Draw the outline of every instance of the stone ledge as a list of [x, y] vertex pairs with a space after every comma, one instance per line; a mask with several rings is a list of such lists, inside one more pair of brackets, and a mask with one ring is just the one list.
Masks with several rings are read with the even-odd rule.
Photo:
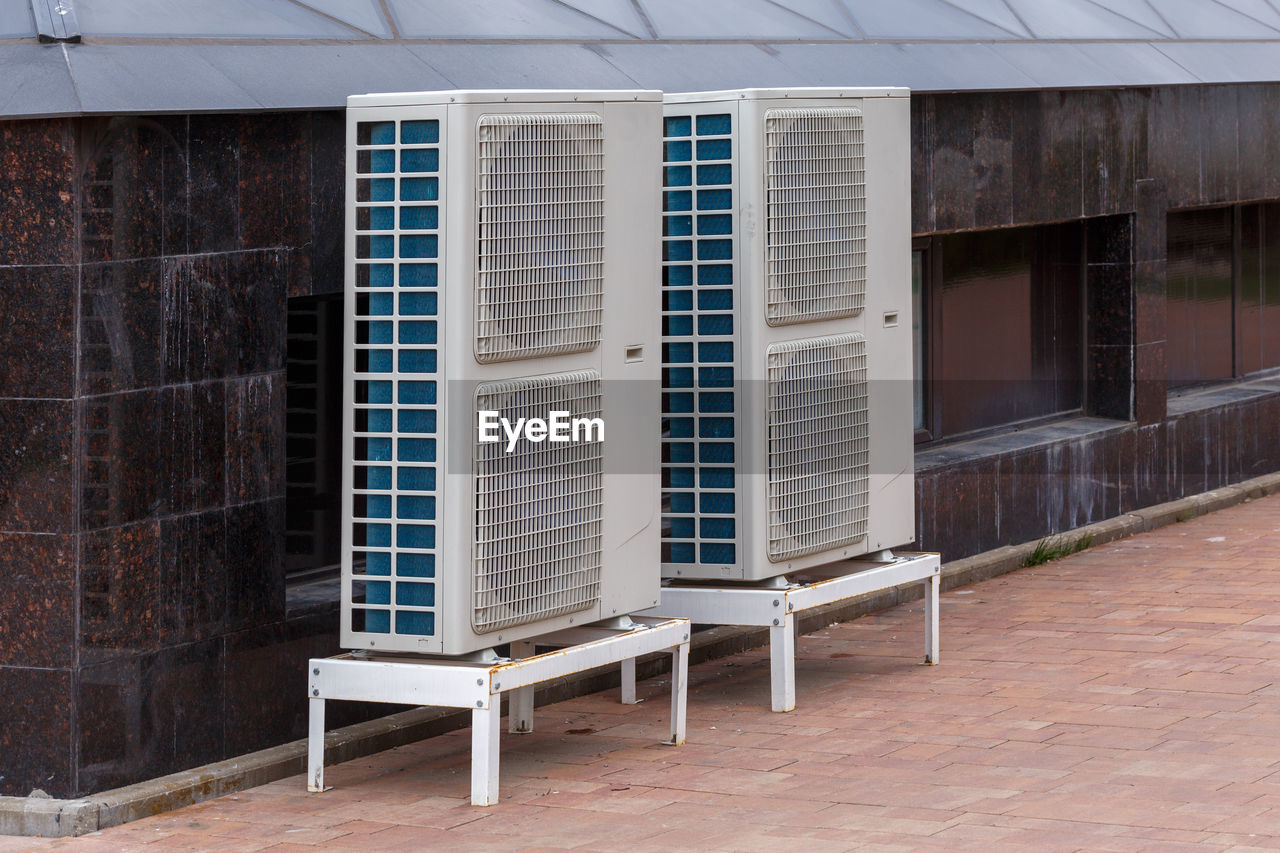
[[[306, 772], [306, 738], [271, 748], [75, 800], [40, 797], [0, 797], [0, 835], [59, 836], [81, 835]], [[1060, 534], [1068, 540], [1091, 534], [1093, 544], [1101, 544], [1182, 521], [1280, 491], [1280, 472], [1182, 499], [1136, 511]], [[339, 763], [465, 727], [471, 722], [469, 712], [438, 708], [416, 708], [326, 733], [326, 764]], [[942, 565], [942, 588], [947, 591], [1019, 569], [1038, 542], [999, 548]], [[921, 598], [921, 584], [914, 584], [807, 611], [798, 619], [802, 634]], [[695, 664], [768, 644], [768, 629], [719, 626], [694, 633], [689, 661]], [[620, 674], [612, 668], [581, 673], [546, 683], [536, 693], [536, 704], [544, 705], [618, 686]], [[669, 671], [669, 654], [659, 653], [637, 661], [637, 678], [650, 678]]]

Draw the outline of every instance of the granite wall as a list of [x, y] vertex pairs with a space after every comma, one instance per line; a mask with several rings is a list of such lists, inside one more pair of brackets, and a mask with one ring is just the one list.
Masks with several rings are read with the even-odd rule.
[[[333, 604], [290, 610], [283, 573], [285, 299], [341, 289], [343, 116], [333, 112], [64, 119], [0, 123], [0, 314], [6, 321], [0, 345], [0, 794], [82, 795], [299, 737], [305, 732], [304, 659], [337, 649]], [[1280, 85], [1129, 90], [929, 95], [913, 97], [913, 223], [918, 234], [1106, 216], [1089, 225], [1087, 419], [928, 450], [917, 459], [920, 543], [951, 558], [1028, 539], [1280, 467], [1280, 390], [1264, 388], [1167, 412], [1164, 382], [1164, 221], [1167, 208], [1280, 196]], [[363, 712], [338, 703], [330, 722]]]
[[7, 319], [0, 354], [0, 689], [0, 794], [24, 794], [37, 787], [59, 797], [97, 791], [281, 742], [296, 735], [303, 723], [304, 657], [336, 650], [333, 610], [289, 614], [283, 573], [285, 320], [287, 296], [341, 290], [343, 118], [337, 113], [272, 115], [47, 120], [0, 124], [0, 158], [8, 183], [0, 202], [0, 315]]
[[1260, 383], [1171, 399], [1166, 385], [1166, 225], [1168, 210], [1280, 197], [1280, 85], [1219, 85], [1169, 88], [920, 95], [912, 98], [913, 231], [926, 234], [1088, 218], [1087, 243], [1086, 417], [1071, 425], [1052, 425], [920, 450], [917, 454], [917, 528], [920, 545], [952, 559], [1061, 532], [1136, 508], [1189, 495], [1280, 469], [1280, 383]]

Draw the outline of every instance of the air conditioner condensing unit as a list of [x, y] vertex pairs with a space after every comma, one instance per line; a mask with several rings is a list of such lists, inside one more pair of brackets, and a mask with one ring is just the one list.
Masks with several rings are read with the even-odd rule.
[[666, 95], [664, 109], [662, 487], [663, 575], [690, 579], [759, 580], [905, 544], [914, 539], [909, 132], [909, 93], [903, 88], [752, 90]]
[[[346, 420], [341, 643], [348, 648], [457, 655], [650, 607], [658, 597], [658, 453], [650, 411], [658, 405], [658, 297], [651, 280], [659, 262], [660, 95], [654, 92], [466, 91], [353, 96], [348, 100], [346, 286]], [[480, 427], [483, 411], [516, 423], [560, 418], [600, 429], [562, 442], [537, 433], [489, 442]]]

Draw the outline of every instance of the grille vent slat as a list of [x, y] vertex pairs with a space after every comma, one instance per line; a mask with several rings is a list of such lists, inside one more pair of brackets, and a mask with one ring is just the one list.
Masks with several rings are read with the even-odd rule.
[[866, 281], [866, 225], [865, 162], [861, 110], [854, 108], [769, 109], [765, 116], [766, 165], [766, 246], [767, 266], [766, 321], [773, 326], [857, 315], [864, 309]]
[[[521, 439], [508, 454], [505, 441], [476, 443], [475, 511], [476, 515], [472, 624], [481, 633], [587, 609], [598, 602], [602, 553], [601, 541], [603, 466], [601, 441], [533, 442]], [[495, 410], [514, 423], [517, 418], [547, 418], [552, 410], [570, 412], [569, 418], [602, 418], [601, 378], [597, 372], [589, 370], [481, 384], [476, 393], [477, 410]]]
[[478, 127], [477, 225], [478, 257], [476, 292], [475, 353], [478, 362], [487, 363], [591, 350], [600, 343], [603, 299], [604, 240], [604, 155], [602, 118], [588, 114], [506, 114], [481, 116]]
[[767, 352], [768, 558], [775, 562], [844, 546], [867, 535], [869, 486], [869, 440], [866, 342], [858, 333], [769, 345]]

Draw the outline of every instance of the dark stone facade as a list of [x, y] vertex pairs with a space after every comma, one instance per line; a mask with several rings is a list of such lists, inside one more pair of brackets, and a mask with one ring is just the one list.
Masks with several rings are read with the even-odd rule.
[[0, 720], [0, 794], [24, 794], [36, 787], [58, 797], [93, 792], [295, 738], [304, 724], [305, 658], [337, 651], [334, 608], [308, 613], [287, 612], [283, 566], [285, 309], [287, 296], [341, 290], [343, 116], [339, 113], [91, 119], [14, 122], [0, 126], [0, 155], [9, 185], [0, 198], [0, 310], [7, 322], [0, 358], [0, 430], [9, 451], [0, 455]]
[[[0, 794], [81, 795], [300, 737], [305, 731], [304, 659], [337, 650], [334, 607], [289, 611], [283, 570], [285, 305], [288, 296], [339, 291], [342, 279], [343, 115], [328, 112], [25, 121], [0, 124], [0, 161], [9, 182], [0, 196], [0, 312], [7, 319], [0, 360], [0, 716]], [[1280, 388], [1238, 387], [1193, 403], [1166, 403], [1164, 303], [1165, 218], [1168, 208], [1280, 196], [1280, 85], [1240, 85], [1128, 90], [927, 95], [913, 98], [913, 229], [918, 235], [1095, 217], [1087, 227], [1086, 418], [924, 450], [917, 458], [919, 543], [950, 559], [1047, 534], [1280, 468]], [[338, 705], [330, 722], [364, 712]]]
[[919, 545], [951, 559], [1068, 530], [1137, 508], [1186, 496], [1280, 469], [1280, 380], [1171, 400], [1166, 387], [1165, 281], [1167, 214], [1172, 209], [1280, 198], [1280, 86], [1255, 84], [1113, 90], [923, 95], [912, 97], [913, 232], [924, 234], [1088, 218], [1086, 286], [1088, 303], [1085, 414], [1095, 417], [923, 450], [917, 454], [917, 528]]

